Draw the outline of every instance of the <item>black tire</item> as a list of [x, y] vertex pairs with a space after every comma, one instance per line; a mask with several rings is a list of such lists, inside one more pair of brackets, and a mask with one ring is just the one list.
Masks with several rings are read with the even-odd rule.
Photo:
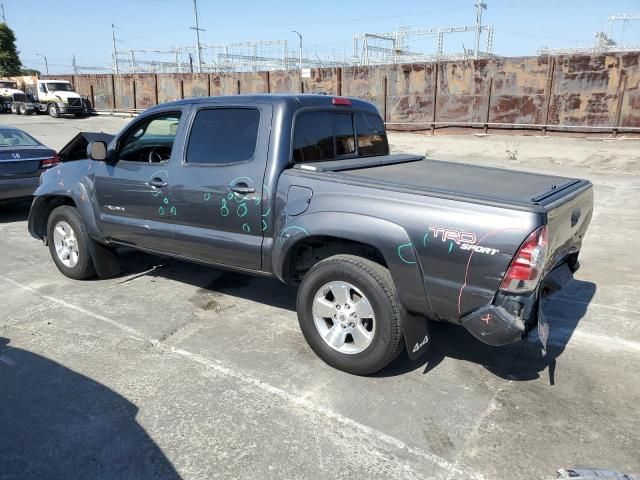
[[[403, 350], [401, 305], [389, 270], [374, 262], [354, 255], [336, 255], [317, 263], [304, 277], [297, 296], [297, 308], [299, 323], [303, 334], [308, 344], [317, 355], [330, 366], [349, 373], [360, 375], [367, 375], [379, 371], [395, 359]], [[334, 349], [323, 339], [314, 322], [312, 310], [315, 296], [324, 285], [335, 281], [347, 282], [360, 290], [369, 301], [374, 312], [376, 325], [373, 338], [367, 348], [359, 353], [343, 353]]]
[[31, 113], [27, 111], [27, 109], [26, 105], [22, 104], [21, 104], [19, 108], [19, 113], [22, 115], [28, 115]]
[[[89, 242], [92, 241], [87, 233], [80, 216], [75, 207], [65, 205], [56, 208], [49, 214], [47, 225], [47, 236], [50, 253], [54, 262], [61, 273], [70, 278], [77, 280], [82, 280], [94, 277], [96, 273], [89, 249]], [[54, 228], [59, 221], [65, 221], [72, 229], [76, 238], [78, 253], [78, 259], [76, 264], [72, 267], [66, 266], [57, 254], [54, 242]]]
[[16, 103], [13, 103], [10, 109], [12, 114], [20, 115], [20, 112]]
[[59, 114], [58, 106], [53, 103], [51, 103], [50, 105], [49, 103], [47, 110], [49, 114], [52, 118], [58, 118]]

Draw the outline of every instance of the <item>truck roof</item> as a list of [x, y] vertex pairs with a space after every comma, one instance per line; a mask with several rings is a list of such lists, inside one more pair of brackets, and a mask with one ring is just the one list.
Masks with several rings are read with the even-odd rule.
[[291, 109], [321, 107], [331, 107], [335, 106], [334, 99], [342, 99], [338, 102], [343, 102], [348, 101], [351, 105], [338, 105], [346, 109], [353, 108], [379, 113], [376, 108], [372, 103], [355, 98], [330, 95], [316, 94], [260, 94], [256, 95], [239, 95], [200, 97], [185, 99], [166, 103], [152, 107], [147, 111], [152, 111], [170, 105], [211, 104], [229, 104], [240, 103], [244, 104], [251, 103], [260, 104], [269, 103], [273, 105]]

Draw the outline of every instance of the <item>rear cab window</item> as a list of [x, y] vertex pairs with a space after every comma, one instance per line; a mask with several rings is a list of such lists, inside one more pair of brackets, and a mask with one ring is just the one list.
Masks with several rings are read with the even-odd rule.
[[346, 112], [332, 110], [330, 111], [316, 111], [302, 112], [297, 115], [294, 126], [293, 145], [293, 163], [306, 163], [335, 160], [339, 159], [389, 155], [389, 149], [388, 142], [382, 119], [375, 113], [362, 111]]

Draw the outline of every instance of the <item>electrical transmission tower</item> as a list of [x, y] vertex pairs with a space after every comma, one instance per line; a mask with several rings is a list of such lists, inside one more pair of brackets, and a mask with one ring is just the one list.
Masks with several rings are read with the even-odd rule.
[[[474, 33], [474, 41], [475, 47], [473, 53], [474, 57], [478, 58], [492, 55], [494, 31], [492, 26], [482, 25], [482, 12], [487, 9], [487, 4], [481, 0], [477, 0], [475, 4], [476, 10], [476, 21], [474, 26], [459, 26], [439, 27], [423, 29], [413, 29], [405, 27], [393, 32], [354, 34], [353, 41], [353, 62], [362, 65], [393, 63], [404, 63], [429, 61], [445, 59], [467, 58], [468, 54], [466, 50], [460, 54], [444, 54], [444, 43], [445, 35], [460, 33]], [[436, 53], [431, 55], [409, 50], [406, 46], [412, 39], [431, 36], [436, 39]], [[486, 52], [481, 52], [480, 46], [482, 32], [487, 32]]]
[[621, 22], [623, 26], [623, 33], [626, 26], [632, 22], [640, 22], [640, 13], [628, 13], [626, 14], [620, 14], [610, 15], [607, 20], [607, 26], [606, 30], [595, 32], [595, 39], [592, 47], [574, 48], [563, 48], [551, 49], [544, 47], [538, 50], [538, 55], [554, 55], [584, 53], [586, 54], [595, 53], [638, 51], [640, 50], [640, 43], [630, 44], [618, 43], [612, 37], [615, 24]]

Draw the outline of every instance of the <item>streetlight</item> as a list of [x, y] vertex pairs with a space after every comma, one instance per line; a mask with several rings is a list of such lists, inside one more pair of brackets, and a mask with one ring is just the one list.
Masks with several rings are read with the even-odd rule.
[[303, 51], [302, 34], [295, 30], [291, 31], [299, 36], [299, 67], [302, 72], [302, 59]]
[[48, 66], [47, 57], [44, 55], [37, 53], [36, 54], [36, 55], [42, 57], [44, 59], [45, 65], [45, 70], [47, 75], [49, 75]]

